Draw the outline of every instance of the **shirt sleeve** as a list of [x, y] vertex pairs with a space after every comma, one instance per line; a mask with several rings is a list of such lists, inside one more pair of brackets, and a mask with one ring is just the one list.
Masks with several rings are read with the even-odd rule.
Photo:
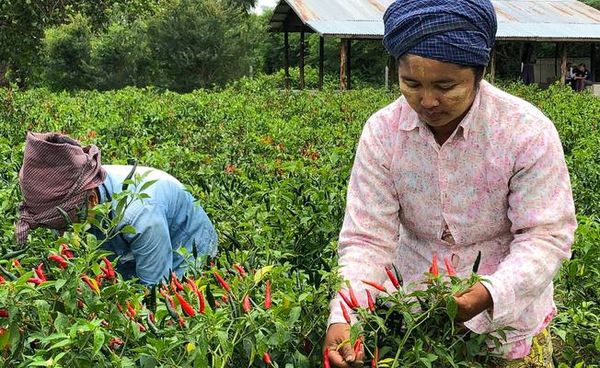
[[576, 220], [569, 175], [559, 137], [552, 125], [541, 132], [531, 141], [526, 143], [516, 158], [516, 165], [510, 183], [508, 216], [512, 224], [511, 228], [514, 238], [510, 246], [510, 252], [492, 275], [486, 277], [491, 283], [483, 283], [491, 294], [493, 302], [490, 330], [511, 325], [531, 303], [535, 301], [547, 288], [564, 260], [569, 257], [576, 227]]
[[142, 284], [149, 285], [154, 285], [160, 283], [164, 278], [169, 276], [173, 262], [173, 252], [167, 219], [164, 211], [159, 205], [153, 204], [146, 204], [134, 218], [129, 221], [129, 224], [135, 228], [136, 233], [132, 235], [127, 235], [131, 250], [135, 259], [137, 276]]
[[[365, 287], [361, 280], [366, 280], [382, 283], [386, 279], [385, 266], [391, 264], [396, 251], [399, 233], [399, 202], [390, 171], [391, 156], [389, 146], [389, 138], [372, 117], [366, 124], [359, 142], [348, 188], [345, 215], [338, 246], [340, 273], [343, 279], [350, 283], [361, 305], [367, 306]], [[341, 298], [337, 294], [330, 304], [329, 324], [345, 322], [340, 305]], [[375, 289], [370, 288], [374, 298], [377, 294]]]

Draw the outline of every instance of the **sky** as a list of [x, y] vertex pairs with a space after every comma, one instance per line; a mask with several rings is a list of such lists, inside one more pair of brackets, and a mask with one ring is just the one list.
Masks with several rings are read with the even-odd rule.
[[263, 8], [266, 7], [268, 7], [273, 8], [278, 2], [278, 0], [258, 0], [255, 10], [256, 13], [261, 13]]

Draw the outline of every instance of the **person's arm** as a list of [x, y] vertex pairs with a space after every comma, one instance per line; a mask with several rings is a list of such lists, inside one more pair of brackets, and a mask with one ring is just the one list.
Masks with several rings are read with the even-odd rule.
[[167, 219], [163, 210], [159, 205], [149, 204], [145, 204], [140, 210], [134, 218], [130, 219], [129, 224], [135, 228], [136, 234], [126, 234], [125, 237], [129, 243], [136, 263], [136, 274], [142, 284], [149, 285], [154, 285], [159, 283], [169, 276], [173, 261], [173, 252]]
[[576, 227], [576, 218], [569, 177], [560, 140], [554, 126], [550, 126], [541, 131], [532, 141], [525, 143], [517, 154], [514, 174], [510, 181], [509, 203], [508, 216], [512, 223], [511, 230], [515, 237], [510, 246], [510, 252], [492, 275], [485, 277], [491, 282], [483, 284], [489, 292], [493, 301], [493, 306], [491, 315], [492, 329], [511, 325], [531, 303], [535, 301], [548, 286], [557, 272], [563, 260], [568, 259]]
[[[399, 235], [399, 200], [396, 193], [390, 170], [391, 154], [390, 144], [385, 132], [376, 128], [379, 126], [370, 121], [365, 125], [358, 147], [349, 183], [345, 216], [338, 245], [340, 272], [343, 279], [350, 282], [361, 305], [366, 305], [365, 285], [360, 281], [364, 279], [382, 283], [386, 276], [384, 267], [394, 259]], [[341, 298], [337, 297], [331, 302], [329, 324], [325, 344], [330, 350], [329, 357], [334, 367], [360, 366], [361, 354], [355, 356], [350, 347], [346, 346], [339, 353], [335, 349], [338, 344], [349, 337], [348, 326], [343, 316], [340, 305]], [[372, 290], [375, 298], [377, 294], [376, 290]]]
[[[365, 286], [360, 280], [369, 280], [382, 283], [386, 280], [385, 266], [389, 266], [394, 258], [399, 235], [399, 201], [390, 171], [391, 151], [386, 143], [385, 133], [372, 124], [367, 123], [363, 131], [358, 147], [349, 183], [344, 221], [340, 234], [338, 247], [340, 271], [341, 276], [350, 282], [359, 300], [366, 306]], [[344, 322], [338, 298], [332, 302], [330, 322]], [[374, 296], [378, 293], [374, 289]]]

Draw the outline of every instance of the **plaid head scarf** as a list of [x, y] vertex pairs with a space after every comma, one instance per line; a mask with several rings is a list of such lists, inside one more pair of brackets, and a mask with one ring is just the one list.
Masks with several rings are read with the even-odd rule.
[[94, 145], [84, 147], [77, 141], [67, 136], [56, 133], [27, 133], [23, 163], [19, 176], [19, 181], [24, 200], [20, 207], [20, 217], [16, 227], [17, 244], [25, 245], [29, 230], [42, 226], [54, 229], [65, 229], [68, 225], [66, 220], [58, 208], [62, 209], [71, 217], [76, 216], [78, 209], [84, 204], [88, 190], [98, 186], [105, 180], [106, 172], [101, 166], [99, 149]]
[[397, 59], [408, 53], [435, 60], [469, 66], [487, 66], [497, 30], [497, 22], [495, 10], [490, 0], [397, 0], [388, 8], [383, 17], [385, 29], [383, 43], [389, 53]]

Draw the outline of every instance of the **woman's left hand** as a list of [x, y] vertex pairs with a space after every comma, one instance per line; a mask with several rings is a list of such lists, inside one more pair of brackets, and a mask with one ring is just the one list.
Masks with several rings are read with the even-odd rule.
[[477, 282], [475, 285], [463, 292], [456, 294], [455, 299], [458, 305], [458, 312], [456, 318], [457, 322], [464, 322], [469, 320], [478, 314], [493, 306], [493, 301], [489, 292], [481, 282]]

